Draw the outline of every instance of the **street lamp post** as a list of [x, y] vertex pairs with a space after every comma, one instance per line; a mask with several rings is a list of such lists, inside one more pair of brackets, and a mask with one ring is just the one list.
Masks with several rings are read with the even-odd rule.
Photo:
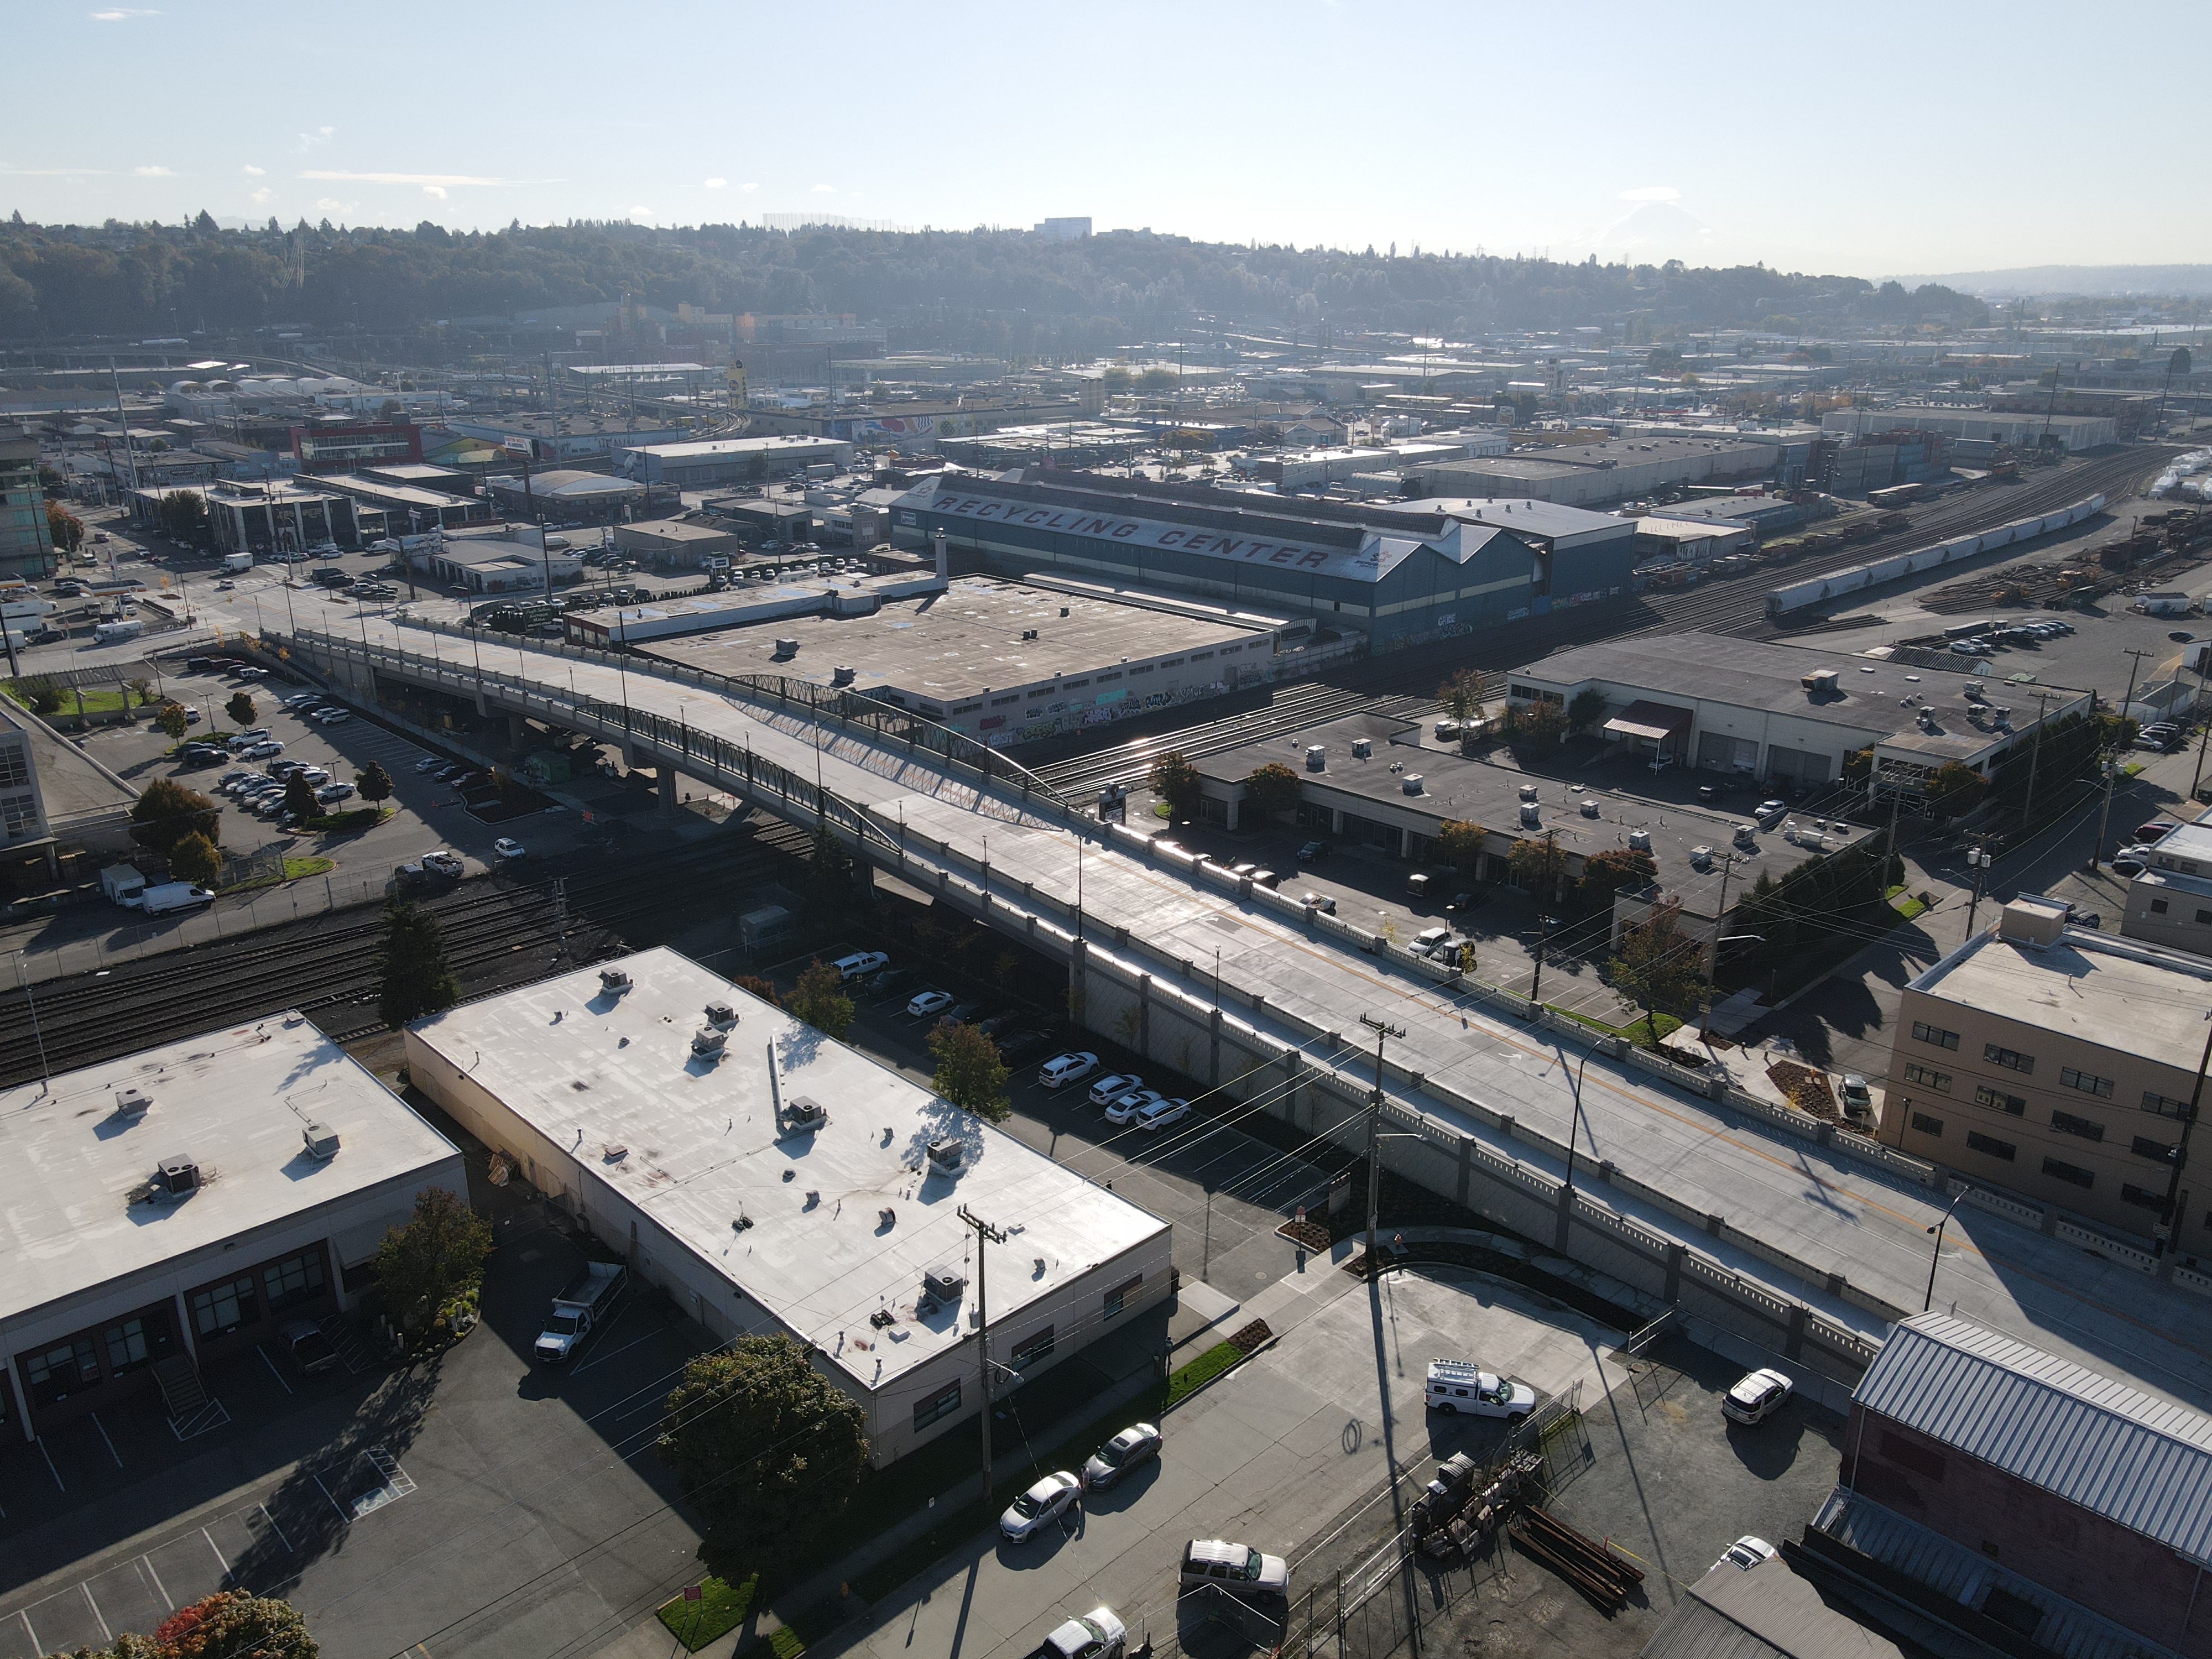
[[1959, 1205], [1973, 1188], [1970, 1185], [1962, 1187], [1947, 1208], [1938, 1223], [1929, 1226], [1924, 1231], [1935, 1239], [1926, 1291], [1923, 1297], [1923, 1312], [1930, 1309], [1945, 1228]]

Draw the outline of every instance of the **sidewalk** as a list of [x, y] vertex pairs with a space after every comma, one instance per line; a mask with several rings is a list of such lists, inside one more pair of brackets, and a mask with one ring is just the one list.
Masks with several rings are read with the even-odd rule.
[[[795, 1613], [843, 1597], [848, 1624], [865, 1616], [871, 1604], [844, 1592], [844, 1586], [924, 1535], [945, 1511], [956, 1512], [981, 1498], [980, 1472], [940, 1494], [934, 1506], [917, 1511], [853, 1551], [848, 1556], [780, 1593], [775, 1601]], [[1315, 1255], [1240, 1308], [1183, 1338], [1183, 1346], [1219, 1340], [1231, 1328], [1261, 1317], [1279, 1338], [1360, 1283], [1336, 1266], [1353, 1247], [1343, 1243], [1328, 1257]], [[1152, 1363], [1157, 1351], [1125, 1340], [1085, 1349], [1085, 1357], [1115, 1373], [1115, 1384], [1084, 1409], [1034, 1435], [1036, 1443], [1056, 1444], [1109, 1408], [1139, 1396], [1159, 1381]], [[656, 1617], [649, 1615], [621, 1637], [597, 1650], [594, 1659], [683, 1659], [686, 1651]], [[763, 1639], [785, 1623], [772, 1609], [759, 1607], [739, 1626], [698, 1650], [698, 1659], [731, 1659], [741, 1646]], [[1014, 1480], [1027, 1474], [1030, 1453], [1024, 1447], [994, 1459], [994, 1480], [1010, 1498]], [[1213, 1314], [1213, 1304], [1228, 1300], [1204, 1285], [1188, 1282], [1178, 1295], [1204, 1304], [1189, 1311], [1203, 1318]], [[1170, 1329], [1182, 1328], [1186, 1310], [1178, 1305], [1170, 1316]]]

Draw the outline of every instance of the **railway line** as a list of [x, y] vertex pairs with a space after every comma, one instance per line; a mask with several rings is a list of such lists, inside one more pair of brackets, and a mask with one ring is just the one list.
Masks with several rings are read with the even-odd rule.
[[[381, 1024], [374, 1012], [381, 923], [365, 910], [334, 927], [309, 923], [246, 935], [235, 941], [155, 956], [108, 971], [7, 990], [0, 1001], [0, 1086], [68, 1070], [226, 1025], [299, 1008], [340, 1042], [366, 1034]], [[672, 908], [695, 912], [703, 889], [742, 884], [774, 874], [808, 848], [805, 831], [777, 823], [760, 830], [742, 850], [718, 842], [617, 869], [567, 872], [568, 939], [570, 957], [587, 960], [601, 952], [617, 929]], [[477, 882], [426, 902], [445, 927], [448, 960], [471, 994], [514, 976], [500, 969], [527, 966], [532, 978], [550, 965], [562, 934], [550, 876], [527, 884]]]

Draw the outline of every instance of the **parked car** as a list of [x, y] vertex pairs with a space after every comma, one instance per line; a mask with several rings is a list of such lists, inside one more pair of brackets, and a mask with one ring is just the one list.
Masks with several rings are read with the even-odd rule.
[[501, 837], [495, 841], [493, 849], [496, 856], [502, 860], [510, 861], [521, 859], [526, 856], [526, 849], [522, 843], [510, 837]]
[[1002, 1061], [1011, 1064], [1024, 1060], [1048, 1047], [1050, 1040], [1047, 1034], [1031, 1030], [1018, 1030], [994, 1035], [993, 1040], [999, 1051]]
[[345, 722], [351, 718], [350, 711], [343, 708], [331, 708], [319, 710], [309, 717], [319, 724], [328, 726]]
[[1090, 1490], [1108, 1490], [1134, 1468], [1158, 1455], [1164, 1441], [1158, 1425], [1139, 1422], [1119, 1432], [1087, 1461], [1081, 1474], [1084, 1486]]
[[1185, 1547], [1179, 1567], [1179, 1582], [1187, 1588], [1211, 1584], [1238, 1595], [1287, 1596], [1289, 1588], [1289, 1569], [1284, 1558], [1269, 1555], [1249, 1546], [1217, 1540], [1191, 1540]]
[[1786, 1404], [1793, 1389], [1790, 1378], [1778, 1370], [1764, 1368], [1747, 1374], [1730, 1389], [1721, 1404], [1724, 1417], [1744, 1425], [1757, 1425], [1772, 1416]]
[[287, 1322], [279, 1329], [281, 1348], [295, 1375], [312, 1376], [336, 1367], [342, 1362], [337, 1350], [313, 1322], [303, 1318]]
[[415, 769], [418, 773], [428, 773], [445, 763], [440, 757], [432, 755], [423, 757], [416, 763]]
[[902, 991], [917, 977], [916, 970], [907, 968], [891, 967], [877, 971], [864, 981], [865, 988], [872, 994], [885, 999]]
[[285, 745], [280, 739], [264, 738], [249, 746], [241, 751], [246, 758], [264, 759], [282, 753]]
[[1322, 858], [1328, 849], [1328, 843], [1324, 840], [1316, 838], [1308, 841], [1297, 848], [1295, 856], [1298, 862], [1310, 862]]
[[339, 781], [325, 784], [315, 790], [315, 799], [325, 805], [333, 804], [351, 798], [356, 792], [354, 784]]
[[939, 1024], [972, 1024], [983, 1009], [984, 1004], [980, 1000], [969, 1000], [956, 1003], [943, 1012], [939, 1020]]
[[1096, 1054], [1085, 1051], [1072, 1051], [1059, 1054], [1041, 1066], [1037, 1081], [1046, 1088], [1056, 1090], [1079, 1081], [1097, 1069], [1100, 1060]]
[[1000, 1528], [1003, 1536], [1012, 1542], [1027, 1541], [1073, 1506], [1081, 1490], [1081, 1483], [1074, 1474], [1061, 1470], [1043, 1477], [1016, 1498], [1000, 1517]]
[[1143, 1079], [1138, 1073], [1110, 1073], [1093, 1083], [1089, 1091], [1090, 1103], [1094, 1106], [1105, 1107], [1121, 1096], [1142, 1086]]
[[1126, 1625], [1109, 1607], [1101, 1605], [1080, 1618], [1070, 1618], [1053, 1630], [1026, 1659], [1128, 1659]]
[[1450, 938], [1451, 931], [1449, 927], [1437, 927], [1422, 930], [1407, 946], [1409, 953], [1427, 958]]
[[1310, 890], [1300, 895], [1300, 904], [1325, 914], [1334, 915], [1337, 909], [1337, 902], [1334, 897]]
[[1114, 1097], [1105, 1108], [1104, 1115], [1108, 1122], [1118, 1125], [1127, 1125], [1133, 1122], [1149, 1107], [1159, 1102], [1163, 1097], [1157, 1090], [1136, 1089]]
[[910, 999], [906, 1006], [906, 1013], [918, 1018], [936, 1015], [952, 1006], [953, 998], [950, 993], [939, 989], [929, 989], [918, 994]]
[[1183, 1120], [1190, 1115], [1191, 1108], [1188, 1100], [1182, 1097], [1168, 1097], [1156, 1100], [1140, 1111], [1134, 1120], [1135, 1126], [1141, 1131], [1152, 1133]]
[[331, 775], [326, 769], [318, 766], [301, 765], [296, 768], [295, 775], [301, 776], [311, 786], [319, 787], [331, 782]]
[[1465, 1360], [1439, 1359], [1428, 1362], [1425, 1380], [1425, 1404], [1445, 1415], [1463, 1413], [1489, 1417], [1524, 1417], [1536, 1404], [1534, 1391], [1526, 1384], [1511, 1382]]
[[890, 959], [886, 952], [877, 951], [861, 951], [840, 957], [832, 964], [838, 971], [842, 981], [848, 981], [871, 975], [888, 966]]
[[1773, 1546], [1754, 1535], [1745, 1535], [1731, 1545], [1714, 1564], [1714, 1567], [1732, 1566], [1747, 1571], [1775, 1556], [1778, 1553]]
[[2136, 827], [2134, 833], [2136, 842], [2154, 844], [2180, 826], [2175, 820], [2160, 818], [2149, 821]]

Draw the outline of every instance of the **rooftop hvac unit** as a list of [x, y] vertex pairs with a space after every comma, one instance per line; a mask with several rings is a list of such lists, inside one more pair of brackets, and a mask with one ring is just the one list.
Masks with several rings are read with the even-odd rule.
[[1802, 684], [1808, 693], [1817, 695], [1834, 693], [1839, 690], [1839, 671], [1829, 668], [1809, 672], [1802, 677]]
[[777, 637], [775, 641], [775, 657], [779, 659], [786, 659], [796, 656], [799, 650], [799, 641], [794, 637]]
[[1689, 856], [1693, 869], [1702, 872], [1710, 868], [1713, 856], [1711, 847], [1702, 846], [1691, 848]]
[[1352, 741], [1352, 750], [1353, 757], [1357, 758], [1370, 758], [1372, 755], [1372, 739], [1365, 737], [1355, 737]]
[[611, 994], [619, 994], [632, 988], [634, 981], [627, 970], [618, 968], [606, 968], [601, 969], [599, 975], [603, 992]]
[[690, 1052], [696, 1057], [704, 1059], [719, 1059], [725, 1051], [728, 1039], [726, 1031], [710, 1026], [703, 1026], [696, 1032], [690, 1042]]
[[856, 677], [856, 668], [849, 665], [839, 665], [833, 671], [833, 684], [841, 686], [851, 684]]
[[1519, 787], [1519, 799], [1525, 803], [1535, 802], [1539, 797], [1538, 786], [1524, 783]]
[[1036, 641], [1039, 636], [1039, 630], [1033, 629], [1023, 630], [1020, 635], [1021, 640], [1024, 641]]
[[945, 1138], [931, 1141], [927, 1148], [927, 1161], [933, 1170], [944, 1174], [957, 1174], [963, 1165], [964, 1152], [963, 1144], [957, 1139]]
[[726, 1001], [717, 1000], [708, 1002], [704, 1008], [705, 1018], [709, 1024], [720, 1030], [726, 1030], [738, 1024], [738, 1015], [732, 1005]]
[[303, 1146], [307, 1156], [318, 1162], [327, 1162], [335, 1157], [340, 1147], [340, 1136], [332, 1127], [319, 1121], [308, 1120], [303, 1127]]
[[933, 1303], [950, 1304], [957, 1303], [964, 1293], [965, 1283], [964, 1272], [959, 1267], [948, 1266], [925, 1271], [922, 1280], [922, 1294], [925, 1299]]
[[201, 1172], [196, 1162], [190, 1156], [179, 1154], [164, 1158], [160, 1160], [157, 1175], [153, 1184], [155, 1197], [173, 1200], [182, 1198], [198, 1189], [201, 1184]]
[[789, 1133], [812, 1133], [827, 1124], [827, 1109], [809, 1097], [792, 1097], [786, 1104], [784, 1114], [785, 1127]]
[[1601, 816], [1601, 804], [1595, 796], [1584, 796], [1579, 803], [1580, 816], [1586, 818], [1595, 819]]
[[1407, 795], [1418, 795], [1423, 793], [1424, 785], [1423, 775], [1407, 774], [1401, 779], [1401, 791]]
[[134, 1085], [119, 1090], [115, 1096], [117, 1113], [127, 1118], [142, 1117], [150, 1108], [153, 1103], [152, 1097], [141, 1088]]
[[1747, 823], [1736, 824], [1733, 835], [1733, 842], [1736, 847], [1747, 849], [1755, 846], [1755, 826]]
[[1648, 830], [1636, 829], [1630, 831], [1628, 840], [1630, 849], [1649, 854], [1651, 849], [1651, 837]]
[[1305, 749], [1305, 768], [1310, 771], [1322, 771], [1326, 769], [1326, 750], [1324, 745], [1312, 744]]
[[1518, 822], [1523, 827], [1534, 828], [1538, 826], [1540, 820], [1540, 807], [1534, 801], [1523, 801], [1518, 808]]

